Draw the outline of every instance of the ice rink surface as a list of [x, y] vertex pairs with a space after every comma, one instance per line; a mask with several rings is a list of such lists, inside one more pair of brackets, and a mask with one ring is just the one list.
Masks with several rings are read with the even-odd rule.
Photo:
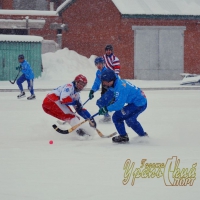
[[[110, 138], [100, 138], [95, 131], [86, 123], [82, 126], [92, 135], [88, 138], [79, 138], [75, 132], [66, 135], [62, 135], [58, 133], [52, 128], [52, 124], [58, 123], [56, 119], [46, 114], [42, 109], [42, 102], [48, 92], [36, 92], [36, 100], [28, 101], [26, 98], [18, 100], [16, 97], [18, 92], [1, 92], [0, 99], [0, 160], [1, 164], [0, 169], [0, 199], [5, 200], [96, 200], [108, 199], [110, 200], [127, 199], [146, 199], [150, 200], [161, 199], [174, 199], [178, 200], [195, 199], [200, 199], [200, 172], [199, 168], [200, 160], [200, 93], [196, 90], [159, 90], [157, 91], [144, 91], [148, 100], [148, 107], [146, 111], [140, 115], [138, 119], [150, 137], [146, 139], [141, 140], [131, 129], [126, 126], [130, 141], [128, 144], [113, 144]], [[178, 167], [182, 174], [176, 177], [184, 177], [183, 168], [191, 170], [192, 166], [195, 171], [191, 176], [191, 180], [187, 179], [188, 183], [186, 186], [165, 186], [174, 180], [172, 171], [172, 167], [165, 168], [165, 175], [158, 178], [154, 177], [146, 178], [140, 174], [134, 179], [137, 169], [140, 168], [142, 159], [146, 159], [145, 163], [162, 163], [166, 164], [168, 159], [172, 159], [172, 156], [180, 160]], [[99, 119], [103, 116], [98, 116], [95, 118], [98, 124], [97, 128], [104, 134], [109, 134], [115, 131], [114, 124], [102, 124], [98, 123]], [[94, 99], [88, 102], [85, 107], [93, 114], [97, 113], [96, 100], [101, 94], [97, 92]], [[125, 163], [128, 159], [134, 166], [132, 173], [125, 170]], [[82, 102], [86, 101], [88, 97], [88, 91], [81, 92]], [[58, 126], [63, 129], [69, 129], [70, 125]], [[51, 139], [55, 142], [51, 145], [48, 143]], [[167, 177], [166, 173], [168, 169], [168, 175], [172, 177]]]

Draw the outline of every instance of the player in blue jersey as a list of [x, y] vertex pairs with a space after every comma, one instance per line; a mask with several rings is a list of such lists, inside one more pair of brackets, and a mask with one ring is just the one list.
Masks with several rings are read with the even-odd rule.
[[20, 66], [16, 67], [16, 70], [21, 70], [22, 74], [18, 79], [17, 82], [16, 82], [21, 92], [17, 97], [20, 98], [25, 97], [25, 93], [23, 89], [22, 83], [25, 81], [27, 81], [28, 85], [28, 88], [31, 94], [32, 95], [27, 98], [29, 100], [35, 99], [36, 97], [34, 93], [33, 85], [34, 75], [33, 70], [31, 68], [30, 64], [24, 59], [24, 55], [19, 55], [18, 58], [18, 60], [20, 64]]
[[[94, 97], [94, 93], [99, 90], [101, 83], [102, 85], [101, 80], [101, 76], [102, 72], [105, 72], [103, 71], [108, 70], [106, 66], [105, 67], [105, 62], [103, 58], [101, 57], [97, 57], [94, 62], [95, 62], [96, 68], [97, 66], [96, 76], [92, 87], [89, 94], [89, 99], [93, 99]], [[103, 122], [109, 122], [111, 121], [111, 117], [108, 113], [108, 112], [104, 114], [104, 118], [100, 121]], [[101, 95], [102, 95], [108, 90], [102, 87]]]
[[105, 63], [103, 58], [101, 57], [97, 57], [94, 62], [95, 62], [95, 64], [97, 67], [96, 76], [92, 87], [89, 94], [89, 98], [92, 99], [94, 96], [94, 92], [98, 91], [100, 87], [101, 83], [101, 75], [103, 71], [107, 70], [106, 66], [104, 65]]
[[[104, 98], [104, 94], [97, 102], [97, 104], [100, 108], [99, 111], [99, 115], [103, 115], [109, 111], [115, 111], [112, 117], [113, 122], [119, 134], [119, 135], [112, 138], [113, 142], [118, 143], [124, 142], [128, 142], [129, 138], [125, 129], [124, 120], [127, 125], [133, 129], [138, 135], [142, 137], [147, 135], [140, 123], [137, 120], [138, 115], [142, 113], [146, 109], [147, 105], [147, 100], [145, 94], [137, 87], [129, 82], [125, 80], [119, 79], [115, 74], [113, 70], [108, 70], [103, 72], [101, 76], [101, 80], [104, 86], [108, 88], [108, 91], [112, 91], [114, 96]], [[110, 103], [112, 98], [116, 99], [114, 102]]]

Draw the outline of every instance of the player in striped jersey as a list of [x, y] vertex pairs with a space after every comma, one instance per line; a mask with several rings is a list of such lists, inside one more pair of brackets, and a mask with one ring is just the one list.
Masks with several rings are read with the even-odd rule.
[[[104, 53], [103, 58], [105, 62], [105, 67], [109, 69], [114, 71], [116, 75], [117, 74], [119, 77], [120, 67], [120, 62], [118, 58], [119, 57], [116, 57], [113, 53], [113, 46], [109, 44], [110, 45], [106, 45], [105, 50], [105, 55]], [[104, 116], [105, 117], [101, 120], [104, 122], [108, 122], [111, 121], [111, 117], [107, 112]], [[102, 84], [102, 90], [101, 94], [102, 96], [105, 92], [106, 94], [107, 88], [105, 88]]]
[[113, 53], [113, 46], [111, 45], [106, 45], [105, 50], [105, 55], [104, 53], [103, 57], [105, 61], [106, 67], [109, 69], [114, 70], [114, 72], [118, 75], [120, 71], [120, 62], [118, 58], [119, 57], [116, 57]]

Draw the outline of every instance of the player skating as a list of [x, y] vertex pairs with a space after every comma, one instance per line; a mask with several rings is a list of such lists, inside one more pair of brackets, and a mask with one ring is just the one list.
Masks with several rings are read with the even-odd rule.
[[[112, 117], [113, 122], [119, 134], [119, 135], [112, 138], [113, 142], [118, 143], [124, 142], [128, 142], [129, 138], [127, 133], [125, 129], [124, 120], [127, 125], [133, 129], [138, 135], [142, 137], [147, 135], [140, 123], [137, 121], [137, 117], [146, 109], [147, 105], [147, 101], [146, 97], [143, 92], [139, 88], [125, 80], [119, 79], [115, 74], [113, 70], [105, 70], [101, 76], [101, 80], [103, 84], [108, 90], [101, 98], [97, 100], [97, 104], [100, 108], [99, 111], [99, 115], [103, 115], [108, 112], [115, 111]], [[114, 102], [111, 103], [111, 99], [114, 98]], [[111, 91], [111, 95], [107, 95]]]
[[[80, 123], [80, 119], [79, 115], [85, 119], [87, 119], [91, 117], [90, 113], [85, 109], [83, 107], [80, 98], [80, 91], [86, 86], [87, 82], [87, 81], [86, 77], [80, 74], [80, 75], [76, 76], [74, 80], [74, 81], [67, 83], [64, 85], [60, 86], [49, 93], [45, 98], [42, 105], [44, 111], [48, 114], [56, 118], [61, 120], [66, 121], [72, 126], [76, 125], [76, 124]], [[86, 133], [85, 129], [79, 128], [76, 132], [80, 135], [85, 135]], [[96, 123], [94, 119], [93, 118], [89, 120], [91, 121], [90, 126], [96, 128]], [[71, 109], [70, 106], [73, 106], [78, 114], [77, 116]]]
[[34, 75], [33, 70], [31, 68], [30, 64], [24, 59], [24, 55], [19, 55], [18, 58], [18, 60], [20, 64], [20, 66], [16, 67], [16, 70], [20, 70], [22, 73], [22, 74], [17, 80], [17, 82], [16, 82], [21, 92], [21, 93], [16, 97], [21, 98], [25, 97], [25, 92], [24, 92], [22, 83], [25, 81], [27, 81], [28, 85], [28, 88], [31, 94], [32, 95], [28, 97], [27, 100], [31, 100], [36, 98], [36, 96], [35, 96], [33, 87]]

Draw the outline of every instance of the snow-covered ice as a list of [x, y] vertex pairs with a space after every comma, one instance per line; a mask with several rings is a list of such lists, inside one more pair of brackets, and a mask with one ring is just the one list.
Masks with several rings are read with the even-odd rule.
[[[46, 61], [45, 67], [53, 67], [52, 61], [56, 62], [59, 57], [62, 67], [66, 66], [65, 70], [59, 70], [59, 65], [54, 65], [55, 71], [55, 76], [52, 76], [52, 69], [48, 68], [49, 74], [45, 71], [44, 76], [34, 81], [37, 88], [47, 88], [47, 91], [40, 91], [36, 90], [36, 100], [27, 101], [26, 98], [17, 100], [18, 92], [1, 92], [0, 97], [0, 184], [0, 199], [5, 200], [97, 200], [107, 199], [110, 200], [129, 199], [142, 200], [147, 199], [151, 200], [158, 199], [175, 200], [200, 199], [200, 194], [199, 190], [200, 184], [200, 172], [199, 168], [200, 160], [200, 125], [199, 121], [200, 111], [200, 94], [199, 90], [144, 90], [148, 100], [148, 108], [138, 118], [150, 137], [142, 140], [129, 128], [126, 126], [130, 139], [129, 144], [113, 144], [110, 138], [100, 138], [96, 132], [85, 122], [84, 127], [93, 135], [90, 138], [82, 139], [76, 135], [75, 131], [67, 135], [62, 135], [56, 132], [51, 126], [58, 120], [46, 114], [42, 109], [42, 102], [50, 88], [54, 88], [65, 82], [73, 79], [79, 72], [83, 73], [82, 67], [87, 68], [86, 75], [89, 80], [88, 90], [92, 83], [96, 70], [95, 66], [86, 67], [90, 62], [93, 57], [87, 60], [82, 57], [77, 58], [78, 55], [74, 52], [70, 52], [73, 58], [71, 62], [68, 54], [61, 53], [60, 57], [52, 54], [47, 59], [48, 55], [43, 55]], [[141, 164], [141, 159], [147, 159], [146, 163], [166, 163], [173, 155], [180, 159], [179, 169], [191, 169], [193, 164], [197, 163], [195, 179], [192, 186], [165, 186], [166, 177], [154, 178], [136, 178], [133, 187], [131, 184], [133, 178], [132, 174], [127, 184], [122, 184], [126, 174], [123, 168], [126, 160], [129, 159], [135, 163], [134, 169], [139, 168]], [[98, 124], [98, 129], [105, 135], [116, 131], [113, 124], [102, 124], [98, 123], [101, 116], [96, 116], [96, 120]], [[100, 97], [100, 92], [96, 92], [94, 98], [84, 106], [94, 115], [98, 110], [96, 103], [97, 98]], [[0, 89], [17, 89], [17, 85], [12, 85], [8, 82], [0, 82]], [[138, 86], [149, 87], [148, 82], [130, 80]], [[81, 91], [82, 102], [85, 102], [88, 98], [89, 91]], [[69, 125], [59, 125], [60, 128], [68, 129]], [[68, 74], [68, 66], [73, 63], [71, 70]], [[172, 82], [165, 81], [165, 86], [169, 86]], [[54, 144], [50, 145], [49, 140], [54, 140]], [[179, 82], [175, 82], [171, 85], [180, 84]], [[68, 61], [68, 65], [65, 61], [65, 56]], [[86, 63], [83, 66], [77, 63]], [[157, 82], [151, 82], [154, 86]], [[73, 66], [79, 66], [74, 69]], [[24, 83], [25, 88], [28, 86]], [[30, 92], [26, 92], [27, 96]]]

